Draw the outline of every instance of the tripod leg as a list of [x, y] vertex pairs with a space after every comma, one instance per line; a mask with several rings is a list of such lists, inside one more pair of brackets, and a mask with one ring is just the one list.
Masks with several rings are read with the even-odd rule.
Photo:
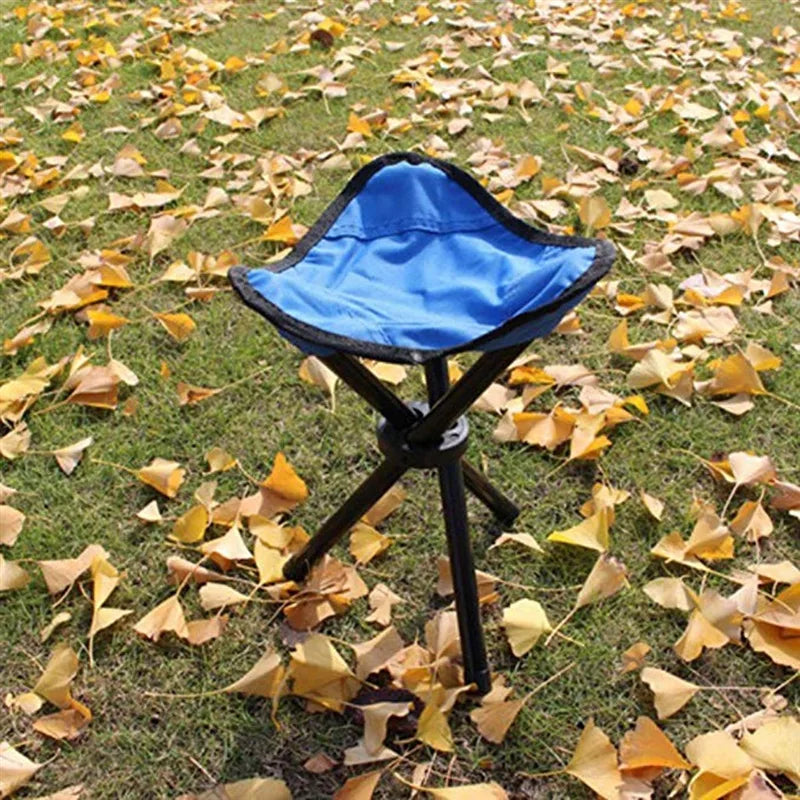
[[286, 563], [283, 572], [286, 579], [298, 582], [303, 581], [316, 561], [320, 558], [389, 490], [405, 471], [405, 466], [386, 459], [325, 522], [304, 548]]
[[494, 515], [500, 525], [504, 528], [510, 528], [520, 512], [519, 508], [509, 499], [493, 486], [485, 476], [463, 458], [461, 464], [466, 486]]
[[477, 583], [469, 536], [465, 494], [461, 463], [455, 462], [438, 468], [439, 481], [456, 602], [456, 607], [466, 682], [475, 684], [479, 693], [486, 694], [491, 688], [491, 680], [481, 624]]

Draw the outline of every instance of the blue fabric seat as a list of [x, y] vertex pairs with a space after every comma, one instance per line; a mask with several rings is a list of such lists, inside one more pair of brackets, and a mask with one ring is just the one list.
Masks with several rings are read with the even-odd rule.
[[579, 302], [608, 270], [614, 258], [614, 248], [604, 240], [552, 235], [530, 227], [503, 207], [471, 176], [449, 163], [411, 153], [395, 153], [375, 159], [357, 173], [285, 260], [266, 268], [233, 267], [229, 279], [244, 301], [272, 322], [282, 334], [307, 352], [324, 355], [334, 351], [398, 362], [414, 363], [465, 350], [493, 350], [545, 335], [552, 330], [567, 311]]

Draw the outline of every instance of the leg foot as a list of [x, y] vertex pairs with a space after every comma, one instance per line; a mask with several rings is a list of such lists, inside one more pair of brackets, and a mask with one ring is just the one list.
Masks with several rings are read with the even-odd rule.
[[503, 530], [511, 527], [518, 516], [520, 512], [519, 508], [509, 499], [493, 486], [485, 476], [463, 458], [461, 463], [467, 488], [493, 513], [498, 523]]

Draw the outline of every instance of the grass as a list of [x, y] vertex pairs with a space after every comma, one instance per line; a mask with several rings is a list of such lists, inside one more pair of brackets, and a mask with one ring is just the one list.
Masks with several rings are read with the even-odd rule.
[[[593, 483], [602, 478], [634, 493], [643, 488], [666, 500], [667, 516], [658, 525], [634, 498], [618, 508], [612, 549], [629, 567], [632, 589], [578, 613], [565, 631], [584, 646], [562, 642], [514, 660], [498, 627], [501, 606], [528, 594], [542, 601], [552, 621], [565, 614], [594, 559], [591, 554], [548, 545], [544, 558], [506, 549], [488, 551], [488, 514], [471, 503], [478, 567], [537, 590], [502, 589], [502, 603], [485, 611], [492, 667], [507, 674], [519, 697], [574, 661], [570, 672], [541, 691], [523, 710], [500, 748], [482, 741], [468, 719], [468, 705], [452, 712], [458, 761], [422, 749], [414, 758], [435, 758], [435, 774], [465, 781], [496, 780], [518, 798], [590, 797], [590, 790], [563, 776], [535, 779], [524, 776], [564, 766], [589, 716], [617, 742], [640, 714], [654, 715], [649, 693], [635, 674], [619, 674], [621, 652], [640, 639], [652, 645], [651, 663], [705, 685], [778, 686], [791, 674], [745, 647], [729, 646], [686, 665], [671, 650], [686, 620], [651, 603], [639, 590], [644, 581], [674, 571], [649, 557], [649, 549], [666, 531], [692, 529], [687, 510], [694, 496], [724, 504], [725, 494], [694, 457], [745, 449], [771, 455], [783, 478], [797, 481], [797, 410], [769, 398], [758, 398], [755, 410], [738, 419], [701, 400], [689, 407], [649, 394], [650, 416], [612, 432], [613, 446], [598, 464], [575, 464], [547, 478], [558, 462], [546, 452], [492, 441], [493, 417], [474, 413], [470, 454], [524, 509], [517, 527], [541, 540], [552, 530], [573, 525]], [[164, 561], [171, 552], [163, 527], [144, 527], [133, 515], [155, 495], [128, 474], [93, 459], [139, 467], [157, 456], [178, 460], [190, 470], [186, 486], [167, 510], [176, 517], [191, 505], [191, 494], [205, 479], [203, 454], [215, 444], [235, 454], [249, 474], [263, 476], [282, 450], [310, 486], [311, 498], [291, 518], [311, 532], [377, 461], [372, 414], [355, 395], [340, 387], [335, 415], [323, 395], [297, 378], [300, 355], [228, 293], [188, 308], [199, 329], [181, 345], [150, 320], [126, 327], [112, 338], [113, 354], [139, 375], [135, 416], [68, 406], [48, 414], [28, 414], [35, 450], [49, 450], [91, 435], [96, 441], [73, 476], [63, 477], [52, 458], [33, 454], [0, 464], [0, 480], [20, 490], [12, 502], [29, 516], [19, 542], [4, 556], [20, 560], [67, 558], [99, 541], [126, 575], [112, 601], [138, 618], [169, 594]], [[59, 745], [36, 736], [27, 717], [0, 713], [0, 738], [20, 745], [29, 758], [51, 762], [23, 797], [82, 782], [93, 799], [173, 798], [182, 792], [256, 775], [283, 777], [297, 798], [329, 798], [353, 771], [340, 767], [320, 776], [303, 770], [302, 763], [320, 750], [338, 758], [361, 731], [348, 716], [306, 714], [295, 699], [282, 702], [275, 727], [266, 702], [227, 694], [179, 701], [145, 693], [206, 692], [233, 682], [272, 644], [284, 651], [285, 630], [265, 604], [235, 614], [221, 639], [198, 649], [168, 638], [157, 645], [138, 639], [125, 622], [96, 638], [94, 669], [88, 668], [84, 644], [91, 607], [77, 592], [59, 607], [74, 616], [58, 633], [83, 654], [74, 693], [91, 707], [95, 718], [79, 741]], [[107, 104], [87, 107], [78, 117], [88, 136], [77, 147], [62, 140], [63, 125], [39, 122], [24, 110], [51, 95], [63, 100], [76, 65], [74, 52], [61, 62], [5, 63], [5, 113], [24, 137], [20, 150], [68, 158], [67, 165], [110, 163], [124, 143], [134, 145], [147, 158], [147, 170], [168, 170], [172, 185], [186, 187], [181, 202], [202, 202], [208, 187], [226, 183], [199, 178], [207, 162], [179, 151], [197, 118], [185, 117], [182, 137], [164, 142], [136, 123], [158, 111], [127, 96], [156, 82], [161, 53], [98, 68], [101, 80], [116, 71], [121, 83]], [[417, 110], [388, 77], [404, 60], [435, 48], [454, 12], [441, 8], [438, 22], [419, 28], [391, 21], [417, 3], [374, 4], [347, 30], [345, 45], [372, 39], [406, 41], [406, 48], [357, 60], [346, 99], [297, 99], [277, 118], [223, 146], [216, 139], [230, 132], [212, 123], [195, 135], [204, 154], [215, 147], [255, 156], [327, 148], [344, 137], [350, 106], [389, 107], [391, 116], [409, 116]], [[105, 213], [107, 191], [152, 190], [152, 180], [102, 177], [85, 180], [87, 194], [66, 206], [64, 220], [97, 219], [88, 235], [73, 226], [59, 239], [41, 225], [48, 215], [37, 204], [48, 192], [7, 199], [2, 218], [12, 207], [34, 214], [33, 232], [50, 247], [54, 260], [37, 277], [0, 283], [3, 336], [9, 338], [38, 310], [36, 304], [78, 271], [78, 255], [148, 229], [148, 213]], [[410, 497], [385, 526], [397, 538], [387, 556], [361, 571], [370, 586], [383, 580], [407, 601], [395, 609], [395, 623], [406, 642], [417, 637], [438, 606], [432, 558], [445, 550], [433, 480], [417, 473], [404, 481]], [[489, 137], [513, 155], [531, 152], [543, 158], [543, 173], [563, 178], [569, 168], [588, 166], [564, 144], [598, 150], [626, 144], [597, 118], [566, 114], [557, 101], [528, 108], [529, 125], [512, 108], [497, 122], [473, 114], [474, 127], [449, 142], [461, 164], [479, 137]], [[35, 568], [31, 586], [0, 598], [0, 691], [15, 694], [32, 687], [52, 648], [38, 636], [53, 615], [52, 603]], [[274, 6], [271, 2], [236, 3], [202, 36], [173, 32], [173, 45], [197, 46], [214, 59], [259, 54], [279, 39], [294, 40], [291, 22], [310, 7]], [[193, 250], [215, 254], [230, 247], [244, 263], [258, 264], [278, 249], [268, 242], [238, 245], [261, 234], [261, 226], [233, 212], [197, 224], [152, 262], [139, 253], [129, 270], [138, 286]], [[553, 38], [543, 51], [491, 71], [499, 82], [529, 77], [544, 89], [546, 53], [570, 62], [570, 78], [590, 82], [620, 103], [632, 84], [670, 84], [668, 76], [635, 63], [618, 41], [602, 42], [598, 50], [626, 59], [629, 68], [601, 78], [582, 53]], [[532, 347], [548, 363], [581, 363], [603, 372], [603, 388], [622, 392], [629, 363], [608, 355], [603, 344], [618, 319], [607, 303], [591, 299], [580, 310], [585, 336], [552, 336]], [[743, 309], [737, 339], [758, 341], [785, 359], [782, 368], [767, 378], [771, 392], [788, 399], [800, 397], [798, 299], [795, 290], [777, 300], [773, 317]], [[267, 70], [284, 76], [294, 91], [312, 80], [300, 73], [323, 63], [334, 68], [333, 53], [314, 47], [310, 53], [285, 53], [217, 82], [236, 110], [275, 102], [257, 98], [254, 86]], [[662, 726], [677, 745], [758, 709], [757, 692], [706, 692]], [[20, 373], [35, 355], [55, 362], [80, 348], [102, 352], [102, 343], [87, 341], [85, 324], [65, 315], [31, 347], [0, 361], [0, 381]], [[718, 18], [716, 4], [703, 3], [708, 19], [686, 10], [681, 21], [696, 32], [723, 25], [771, 43], [773, 26], [785, 23], [797, 3], [749, 0], [750, 22]], [[665, 280], [673, 286], [702, 268], [729, 270], [758, 266], [758, 252], [743, 236], [712, 240]], [[99, 35], [118, 45], [133, 32], [156, 35], [134, 15], [144, 4], [108, 5], [121, 25], [86, 30], [75, 12], [64, 18], [76, 39]], [[145, 292], [115, 297], [114, 311], [141, 321], [149, 309], [170, 310], [185, 300], [179, 288], [160, 283]], [[310, 225], [350, 174], [316, 171], [310, 195], [294, 203], [292, 219]], [[776, 530], [760, 552], [763, 560], [798, 559], [796, 519], [773, 513]], [[423, 109], [424, 120], [402, 136], [370, 138], [363, 155], [419, 146], [438, 125], [438, 116]], [[262, 375], [195, 407], [178, 407], [175, 391], [177, 381], [220, 387], [264, 367]], [[362, 599], [347, 615], [324, 623], [323, 632], [355, 643], [374, 635]], [[26, 38], [26, 23], [1, 4], [0, 59]], [[616, 22], [630, 31], [642, 23], [671, 31], [681, 10], [673, 4], [643, 3], [660, 16]], [[661, 117], [642, 136], [678, 155], [686, 141]], [[731, 211], [736, 205], [711, 191], [681, 202], [686, 209]], [[614, 269], [625, 291], [640, 292], [648, 278], [621, 258]], [[218, 479], [217, 497], [223, 500], [248, 488], [241, 474], [224, 473]], [[60, 78], [52, 92], [19, 91], [14, 85], [43, 73]], [[643, 224], [621, 243], [633, 248], [664, 234], [663, 225]], [[461, 48], [472, 79], [495, 50]], [[522, 19], [508, 23], [520, 35], [547, 35], [544, 25]], [[780, 78], [772, 47], [765, 44], [762, 69], [769, 79]], [[421, 394], [421, 377], [414, 373], [399, 389], [404, 398]], [[385, 778], [375, 797], [406, 796], [398, 783]], [[477, 20], [494, 16], [495, 3], [467, 4]], [[600, 190], [614, 208], [625, 187], [605, 183]], [[657, 326], [635, 323], [636, 341], [663, 334]], [[23, 238], [12, 234], [0, 242], [2, 264]], [[517, 192], [517, 200], [542, 196], [538, 178]], [[740, 543], [736, 567], [753, 560], [754, 550]], [[797, 265], [796, 253], [785, 245], [768, 250]], [[166, 3], [161, 13], [172, 18], [185, 6]], [[800, 173], [794, 164], [782, 162], [796, 187]], [[131, 131], [106, 135], [103, 129], [122, 123]], [[699, 69], [689, 66], [686, 77], [701, 85]], [[796, 129], [785, 138], [797, 152], [800, 142]], [[756, 122], [747, 132], [756, 140], [765, 127]], [[651, 182], [677, 193], [673, 180]], [[729, 591], [729, 585], [712, 577], [707, 584]], [[599, 6], [607, 14], [622, 5], [608, 2]], [[785, 692], [796, 706], [797, 685]], [[711, 168], [708, 155], [696, 171]]]

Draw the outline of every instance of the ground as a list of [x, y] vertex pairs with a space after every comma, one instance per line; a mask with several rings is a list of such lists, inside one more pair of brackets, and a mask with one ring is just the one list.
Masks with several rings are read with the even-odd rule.
[[[216, 690], [239, 678], [270, 644], [287, 654], [288, 629], [268, 602], [233, 611], [223, 636], [199, 648], [167, 635], [156, 644], [134, 633], [132, 624], [171, 593], [164, 560], [178, 551], [167, 524], [145, 525], [135, 514], [156, 497], [169, 521], [188, 510], [208, 468], [204, 456], [215, 445], [233, 454], [244, 468], [214, 475], [220, 501], [253, 491], [244, 473], [263, 479], [281, 451], [308, 485], [310, 496], [290, 517], [310, 533], [377, 462], [372, 411], [344, 386], [337, 387], [335, 411], [324, 391], [297, 376], [302, 355], [234, 297], [219, 276], [188, 282], [220, 289], [209, 301], [187, 299], [182, 282], [156, 281], [174, 261], [231, 251], [240, 263], [259, 265], [287, 244], [261, 237], [284, 209], [295, 225], [310, 225], [355, 169], [375, 154], [417, 148], [467, 167], [486, 163], [490, 146], [512, 167], [526, 154], [540, 158], [539, 172], [504, 195], [498, 172], [487, 171], [491, 189], [510, 205], [557, 196], [565, 206], [553, 229], [587, 230], [579, 178], [598, 166], [570, 147], [607, 154], [618, 167], [590, 190], [614, 211], [613, 223], [594, 221], [601, 234], [624, 248], [610, 277], [620, 284], [579, 307], [580, 333], [556, 333], [531, 347], [542, 365], [582, 363], [599, 377], [601, 387], [625, 397], [632, 360], [609, 352], [608, 337], [621, 320], [614, 292], [642, 293], [649, 282], [672, 287], [704, 269], [771, 276], [781, 257], [793, 281], [798, 239], [776, 234], [769, 219], [754, 237], [739, 230], [672, 253], [669, 267], [655, 273], [639, 261], [647, 243], [662, 240], [670, 223], [656, 212], [627, 224], [618, 211], [622, 197], [641, 207], [643, 190], [664, 189], [680, 200], [678, 214], [727, 215], [756, 200], [788, 212], [798, 207], [800, 138], [796, 117], [798, 34], [785, 27], [799, 7], [788, 1], [592, 3], [274, 3], [257, 1], [198, 4], [2, 3], [0, 33], [4, 112], [0, 134], [24, 192], [5, 179], [0, 215], [31, 214], [29, 226], [0, 225], [0, 333], [10, 341], [52, 293], [91, 264], [85, 257], [104, 248], [126, 252], [133, 288], [111, 289], [108, 308], [132, 321], [108, 339], [88, 339], [86, 318], [72, 310], [52, 314], [52, 328], [0, 357], [0, 388], [41, 355], [49, 365], [82, 349], [104, 365], [110, 352], [139, 377], [113, 410], [56, 403], [62, 375], [24, 416], [32, 434], [29, 452], [0, 462], [0, 482], [18, 490], [7, 502], [28, 516], [17, 542], [2, 553], [31, 572], [29, 586], [0, 596], [1, 694], [30, 690], [60, 637], [82, 657], [72, 692], [93, 710], [93, 721], [75, 741], [55, 742], [36, 734], [25, 714], [0, 711], [0, 737], [47, 766], [19, 796], [41, 795], [80, 782], [90, 798], [166, 798], [257, 775], [284, 778], [296, 798], [329, 798], [357, 769], [340, 766], [318, 776], [301, 765], [320, 750], [338, 760], [362, 730], [349, 715], [304, 713], [301, 699], [284, 698], [273, 721], [269, 700], [224, 694], [179, 699], [164, 695]], [[622, 652], [640, 640], [651, 645], [648, 663], [705, 686], [734, 687], [703, 692], [661, 727], [677, 746], [761, 708], [757, 687], [777, 688], [794, 673], [745, 645], [730, 644], [686, 663], [671, 648], [686, 626], [686, 614], [655, 605], [640, 588], [654, 577], [686, 574], [690, 584], [731, 592], [730, 573], [755, 562], [799, 561], [797, 518], [768, 508], [776, 530], [757, 547], [737, 537], [736, 558], [703, 575], [653, 557], [649, 551], [668, 531], [690, 532], [695, 498], [723, 507], [731, 485], [715, 479], [702, 461], [740, 450], [769, 456], [783, 481], [797, 481], [800, 306], [795, 288], [774, 297], [770, 314], [754, 298], [733, 309], [740, 325], [723, 343], [699, 343], [715, 359], [755, 341], [783, 359], [780, 368], [761, 375], [769, 391], [742, 417], [726, 413], [698, 391], [688, 405], [644, 388], [649, 413], [610, 431], [611, 445], [599, 459], [562, 464], [566, 452], [494, 440], [498, 415], [472, 411], [470, 457], [523, 508], [515, 530], [532, 534], [545, 554], [506, 547], [490, 550], [490, 518], [474, 500], [470, 506], [477, 566], [501, 578], [499, 601], [484, 610], [491, 661], [521, 696], [564, 668], [575, 665], [527, 702], [502, 746], [483, 741], [468, 718], [471, 701], [451, 712], [455, 755], [419, 746], [409, 758], [433, 761], [431, 784], [495, 781], [519, 798], [590, 797], [592, 791], [568, 776], [526, 777], [565, 766], [589, 717], [616, 743], [641, 714], [655, 718], [651, 694], [636, 671], [621, 672]], [[630, 588], [578, 612], [555, 641], [515, 659], [500, 625], [502, 608], [524, 596], [540, 601], [553, 622], [569, 611], [597, 553], [544, 541], [550, 531], [571, 527], [598, 480], [632, 494], [616, 511], [610, 551], [627, 565]], [[406, 600], [392, 616], [403, 639], [411, 643], [445, 601], [436, 594], [435, 556], [445, 551], [434, 480], [420, 472], [403, 479], [409, 497], [381, 527], [394, 540], [388, 552], [359, 571], [370, 588], [382, 580]], [[745, 191], [733, 197], [711, 187], [694, 195], [683, 191], [674, 171], [660, 171], [632, 148], [631, 137], [692, 162], [681, 171], [706, 176], [721, 158], [737, 161], [737, 146], [701, 142], [720, 120], [682, 120], [658, 106], [671, 89], [715, 110], [750, 109], [740, 128], [749, 142], [781, 141], [795, 156], [774, 156], [786, 194], [780, 202], [752, 196], [762, 169], [729, 179]], [[100, 543], [124, 575], [111, 604], [134, 613], [97, 637], [90, 666], [86, 641], [92, 606], [77, 588], [56, 608], [73, 616], [47, 643], [39, 633], [56, 612], [33, 560], [73, 558], [89, 543]], [[252, 159], [225, 163], [218, 154], [301, 158], [309, 193], [287, 199]], [[178, 498], [169, 502], [117, 465], [136, 470], [158, 456], [180, 462], [189, 472]], [[360, 642], [375, 635], [364, 598], [320, 629], [338, 642]], [[221, 95], [232, 110], [269, 109], [258, 125], [209, 120], [204, 99], [180, 93], [196, 85]], [[155, 192], [160, 178], [183, 193], [169, 205], [109, 210], [109, 193]], [[146, 236], [156, 215], [193, 205], [185, 232], [160, 249]], [[47, 453], [88, 436], [94, 441], [69, 478]], [[152, 312], [188, 312], [198, 328], [180, 343], [152, 318]], [[19, 246], [33, 235], [49, 250], [49, 264], [19, 273]], [[242, 382], [198, 404], [179, 405], [177, 383], [219, 387]], [[637, 313], [628, 318], [631, 341], [667, 337], [667, 329]], [[146, 159], [141, 176], [125, 177], [110, 170], [125, 145]], [[454, 100], [425, 77], [493, 83]], [[45, 106], [50, 97], [71, 105], [84, 134], [63, 138], [73, 119]], [[664, 519], [656, 521], [638, 498], [641, 489], [665, 501]], [[414, 369], [397, 390], [406, 399], [423, 393], [421, 375]], [[74, 191], [55, 226], [43, 200]], [[405, 797], [408, 790], [387, 774], [375, 797]], [[347, 46], [355, 52], [339, 80], [303, 71], [341, 67]], [[235, 196], [264, 198], [268, 218], [234, 202]], [[227, 191], [227, 202], [198, 214], [213, 186]], [[637, 97], [628, 119], [617, 124], [603, 117]], [[766, 96], [781, 81], [794, 87], [794, 101]], [[736, 495], [729, 518], [744, 498], [759, 499], [759, 486]], [[557, 397], [574, 407], [579, 388], [567, 387]], [[757, 85], [773, 106], [757, 116]], [[557, 399], [552, 392], [531, 407], [548, 412]], [[792, 708], [799, 700], [796, 682], [782, 690]], [[32, 186], [29, 178], [52, 166], [58, 173]], [[550, 178], [571, 186], [568, 192], [547, 194]], [[709, 378], [714, 367], [700, 357], [696, 378]], [[519, 99], [526, 78], [542, 98]], [[27, 152], [40, 160], [31, 173], [19, 165]], [[382, 123], [380, 111], [405, 122], [394, 130]], [[176, 136], [160, 130], [164, 120], [181, 122]], [[187, 610], [200, 614], [196, 591], [187, 594]], [[457, 21], [482, 22], [464, 37]], [[635, 177], [620, 167], [621, 154], [632, 160]], [[601, 56], [614, 56], [622, 66], [604, 69]], [[447, 130], [455, 118], [470, 119], [470, 127]], [[96, 85], [115, 75], [104, 98]], [[75, 181], [64, 177], [80, 164], [85, 170]], [[592, 114], [591, 90], [604, 114]]]

